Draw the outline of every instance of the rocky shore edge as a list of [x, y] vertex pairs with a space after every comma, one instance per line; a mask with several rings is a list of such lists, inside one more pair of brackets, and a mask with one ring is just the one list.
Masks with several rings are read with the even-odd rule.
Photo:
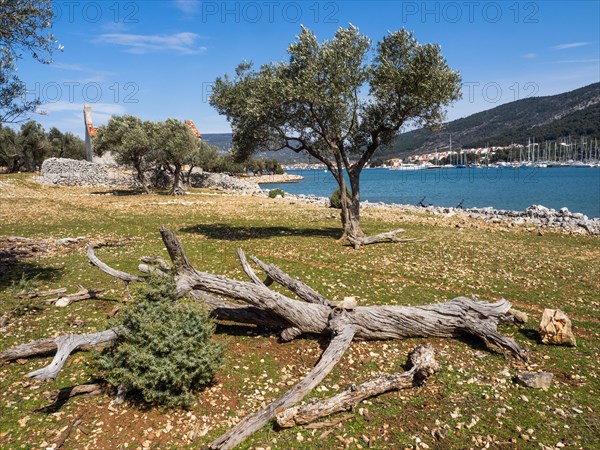
[[282, 174], [276, 174], [256, 176], [239, 177], [240, 180], [260, 184], [268, 184], [289, 183], [293, 183], [298, 182], [304, 179], [304, 177], [299, 175], [293, 174], [284, 173]]
[[[566, 207], [559, 210], [548, 208], [542, 205], [532, 205], [522, 211], [496, 209], [491, 207], [477, 208], [461, 208], [429, 206], [423, 207], [405, 204], [389, 204], [381, 202], [371, 202], [367, 201], [361, 202], [361, 209], [382, 209], [400, 211], [418, 212], [447, 217], [459, 216], [483, 220], [487, 222], [498, 224], [507, 223], [516, 226], [532, 226], [538, 228], [552, 229], [577, 234], [600, 235], [600, 218], [589, 218], [581, 213], [569, 211]], [[286, 193], [285, 198], [307, 203], [330, 207], [329, 198], [301, 194], [297, 195]]]

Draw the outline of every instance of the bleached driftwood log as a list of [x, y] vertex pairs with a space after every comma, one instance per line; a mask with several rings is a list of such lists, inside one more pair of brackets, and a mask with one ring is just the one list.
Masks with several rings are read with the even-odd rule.
[[[249, 416], [211, 444], [211, 448], [226, 449], [233, 448], [277, 415], [283, 413], [299, 401], [312, 389], [326, 377], [343, 355], [354, 339], [368, 340], [399, 339], [418, 337], [452, 338], [466, 336], [478, 337], [495, 350], [523, 359], [527, 359], [527, 353], [511, 338], [501, 335], [497, 330], [497, 325], [507, 320], [511, 303], [504, 299], [494, 303], [459, 297], [446, 302], [421, 306], [403, 306], [389, 305], [342, 308], [302, 282], [289, 276], [276, 266], [266, 264], [256, 258], [252, 260], [267, 273], [265, 282], [256, 275], [242, 251], [238, 251], [242, 266], [250, 281], [241, 281], [197, 270], [188, 259], [176, 235], [168, 229], [160, 228], [161, 235], [172, 262], [172, 271], [180, 296], [189, 295], [203, 302], [215, 318], [281, 329], [284, 341], [305, 334], [330, 335], [331, 341], [320, 360], [309, 374], [289, 391], [261, 410]], [[32, 372], [29, 376], [44, 379], [55, 377], [70, 352], [79, 346], [112, 341], [118, 336], [116, 330], [107, 330], [101, 333], [56, 338], [57, 355], [48, 367]], [[347, 392], [335, 397], [322, 411], [332, 411], [341, 405], [345, 408], [363, 395], [372, 395], [412, 383], [422, 370], [417, 368], [404, 374], [363, 384], [357, 393]], [[105, 272], [128, 283], [145, 281], [147, 276], [132, 275], [112, 268], [100, 260], [90, 245], [87, 251], [90, 262]], [[141, 269], [147, 273], [169, 272], [169, 265], [158, 260], [146, 257]], [[277, 282], [297, 295], [302, 301], [296, 300], [268, 288], [272, 282]], [[424, 363], [415, 367], [429, 367], [426, 371], [432, 372], [434, 365]], [[15, 355], [16, 348], [1, 355]], [[49, 345], [46, 341], [43, 347], [47, 350]]]

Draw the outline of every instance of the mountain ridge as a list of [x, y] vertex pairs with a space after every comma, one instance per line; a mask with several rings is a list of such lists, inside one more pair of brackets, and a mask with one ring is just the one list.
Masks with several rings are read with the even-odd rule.
[[[600, 138], [600, 81], [568, 92], [548, 96], [530, 97], [503, 104], [444, 124], [437, 133], [423, 128], [402, 133], [393, 143], [377, 152], [375, 158], [379, 159], [406, 156], [431, 152], [448, 146], [451, 135], [453, 148], [461, 148], [508, 145], [512, 143], [526, 144], [529, 137], [541, 142], [569, 135], [576, 136], [583, 135]], [[276, 158], [282, 163], [311, 161], [308, 155], [295, 153], [291, 150], [282, 150], [277, 152], [261, 152], [260, 157]], [[231, 145], [231, 133], [204, 134], [206, 141], [225, 150]]]

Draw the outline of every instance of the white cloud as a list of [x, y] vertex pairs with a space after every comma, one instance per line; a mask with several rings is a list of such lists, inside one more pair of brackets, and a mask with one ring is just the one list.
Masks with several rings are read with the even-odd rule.
[[113, 21], [102, 24], [100, 27], [104, 32], [111, 33], [120, 33], [128, 31], [131, 27], [129, 25], [123, 22], [119, 21]]
[[77, 82], [81, 84], [92, 83], [100, 83], [104, 81], [108, 78], [116, 74], [113, 72], [103, 71], [99, 71], [89, 67], [79, 64], [75, 64], [63, 63], [57, 62], [50, 65], [51, 68], [70, 72], [74, 72], [81, 73], [89, 75], [88, 77], [82, 79], [74, 80], [68, 80], [71, 82]]
[[201, 37], [197, 34], [189, 32], [184, 32], [168, 35], [149, 35], [118, 33], [100, 35], [93, 41], [103, 43], [124, 46], [127, 52], [137, 54], [145, 54], [153, 52], [174, 52], [183, 55], [191, 55], [203, 53], [206, 49], [206, 47], [196, 45], [196, 41]]
[[522, 58], [528, 59], [532, 59], [536, 58], [537, 55], [534, 53], [529, 53], [522, 55]]
[[195, 13], [198, 9], [200, 2], [196, 0], [174, 0], [174, 6], [178, 9], [184, 13], [189, 14]]
[[590, 45], [590, 42], [572, 42], [574, 43], [570, 43], [560, 44], [553, 47], [553, 48], [559, 50], [568, 49], [580, 47]]

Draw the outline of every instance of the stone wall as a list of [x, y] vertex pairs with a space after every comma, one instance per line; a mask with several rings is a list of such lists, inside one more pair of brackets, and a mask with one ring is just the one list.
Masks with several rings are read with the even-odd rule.
[[[40, 182], [48, 184], [78, 186], [135, 187], [137, 183], [134, 176], [133, 171], [103, 164], [62, 158], [48, 158], [42, 165]], [[230, 191], [246, 195], [262, 194], [261, 190], [257, 183], [245, 181], [225, 174], [201, 172], [197, 171], [192, 173], [190, 182], [192, 187], [216, 189], [226, 191]], [[168, 174], [164, 174], [163, 185], [168, 186], [170, 182]]]
[[192, 187], [203, 188], [208, 188], [228, 191], [232, 191], [248, 195], [263, 193], [257, 183], [241, 180], [235, 177], [220, 173], [197, 172], [193, 172], [191, 176], [190, 183]]
[[79, 160], [63, 158], [49, 158], [42, 163], [40, 182], [48, 184], [78, 186], [96, 186], [119, 187], [131, 187], [135, 186], [135, 181], [131, 172], [119, 170], [117, 168], [101, 164]]

